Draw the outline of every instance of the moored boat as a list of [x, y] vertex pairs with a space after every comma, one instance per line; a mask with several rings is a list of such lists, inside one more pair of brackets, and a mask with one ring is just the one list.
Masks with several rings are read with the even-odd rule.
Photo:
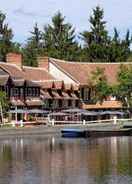
[[72, 137], [74, 138], [77, 137], [75, 138], [80, 137], [85, 137], [85, 134], [84, 130], [78, 129], [73, 129], [67, 128], [69, 129], [65, 129], [61, 130], [62, 136], [65, 137], [69, 137], [73, 138]]

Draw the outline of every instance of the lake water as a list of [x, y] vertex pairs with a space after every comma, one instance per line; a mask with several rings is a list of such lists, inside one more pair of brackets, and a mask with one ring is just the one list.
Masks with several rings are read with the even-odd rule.
[[75, 139], [68, 139], [57, 137], [50, 137], [32, 136], [34, 137], [20, 138], [0, 139], [0, 184], [132, 184], [132, 137], [113, 137], [109, 138]]

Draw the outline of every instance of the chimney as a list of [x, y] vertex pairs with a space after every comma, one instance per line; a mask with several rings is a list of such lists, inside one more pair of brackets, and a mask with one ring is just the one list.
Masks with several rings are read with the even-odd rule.
[[11, 64], [15, 64], [20, 67], [22, 66], [22, 55], [17, 53], [8, 53], [6, 56], [6, 62]]
[[49, 59], [46, 55], [45, 57], [39, 57], [37, 58], [38, 66], [38, 67], [47, 69], [48, 71], [49, 67]]

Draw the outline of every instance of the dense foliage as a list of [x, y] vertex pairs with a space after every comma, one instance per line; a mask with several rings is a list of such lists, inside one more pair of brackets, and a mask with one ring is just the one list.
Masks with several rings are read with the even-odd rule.
[[101, 103], [105, 100], [110, 96], [117, 97], [115, 98], [121, 102], [122, 102], [123, 106], [128, 109], [132, 112], [132, 66], [124, 65], [126, 64], [121, 64], [120, 67], [120, 69], [117, 75], [117, 82], [116, 84], [111, 86], [108, 82], [103, 69], [98, 68], [93, 72], [91, 80], [95, 90], [95, 94], [93, 97], [93, 101], [96, 102], [98, 102], [97, 101]]
[[25, 65], [33, 66], [37, 66], [37, 56], [42, 56], [40, 55], [46, 56], [73, 61], [92, 62], [120, 62], [131, 61], [132, 55], [130, 50], [131, 40], [131, 36], [129, 30], [126, 33], [125, 37], [121, 39], [119, 33], [115, 27], [113, 35], [110, 36], [108, 31], [106, 27], [106, 23], [107, 23], [104, 19], [104, 10], [98, 6], [93, 9], [93, 12], [89, 19], [90, 29], [84, 31], [77, 36], [76, 31], [73, 25], [65, 21], [65, 17], [59, 11], [54, 15], [50, 24], [45, 25], [41, 31], [36, 23], [31, 32], [30, 31], [31, 36], [27, 40], [25, 44], [20, 46], [20, 44], [12, 42], [13, 36], [13, 32], [6, 22], [6, 16], [0, 11], [0, 60], [5, 60], [6, 53], [14, 51], [17, 52], [22, 52], [24, 60]]
[[112, 93], [112, 86], [109, 86], [108, 81], [107, 83], [107, 79], [104, 73], [104, 69], [103, 68], [99, 68], [97, 67], [95, 71], [92, 74], [91, 80], [91, 84], [92, 84], [95, 91], [94, 95], [92, 97], [93, 103], [99, 102], [101, 103], [109, 97]]
[[12, 29], [10, 28], [9, 27], [7, 23], [5, 23], [6, 18], [5, 13], [4, 15], [1, 11], [0, 13], [0, 60], [5, 61], [6, 55], [9, 52], [19, 52], [19, 46], [20, 46], [19, 44], [12, 41], [13, 35]]
[[84, 42], [85, 55], [84, 60], [86, 61], [88, 60], [92, 62], [122, 62], [126, 61], [130, 53], [130, 42], [131, 44], [130, 34], [128, 30], [125, 37], [122, 41], [120, 38], [118, 32], [116, 28], [114, 30], [114, 36], [112, 37], [110, 37], [107, 30], [106, 29], [106, 21], [103, 20], [104, 16], [104, 11], [98, 6], [94, 9], [93, 10], [93, 14], [94, 15], [90, 16], [90, 20], [89, 20], [91, 27], [90, 31], [85, 31], [81, 34]]
[[123, 103], [124, 107], [126, 107], [132, 109], [132, 67], [130, 66], [121, 65], [120, 68], [120, 70], [118, 74], [118, 83], [115, 87], [114, 85], [113, 92], [114, 94], [117, 98], [119, 100]]

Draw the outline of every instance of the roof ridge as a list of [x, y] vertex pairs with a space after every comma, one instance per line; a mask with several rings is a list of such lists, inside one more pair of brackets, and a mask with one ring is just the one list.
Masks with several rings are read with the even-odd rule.
[[17, 65], [13, 63], [0, 62], [0, 64], [5, 65], [7, 65], [15, 67], [22, 71], [21, 69], [22, 68]]
[[81, 62], [77, 61], [71, 61], [58, 59], [52, 58], [50, 58], [52, 61], [64, 63], [71, 64], [91, 64], [89, 65], [98, 64], [102, 64], [100, 65], [109, 64], [113, 64], [111, 65], [116, 64], [132, 64], [132, 62], [83, 62], [79, 61]]
[[23, 66], [23, 68], [27, 68], [35, 70], [43, 70], [47, 72], [48, 72], [48, 70], [44, 68], [40, 67], [36, 67], [28, 66]]

